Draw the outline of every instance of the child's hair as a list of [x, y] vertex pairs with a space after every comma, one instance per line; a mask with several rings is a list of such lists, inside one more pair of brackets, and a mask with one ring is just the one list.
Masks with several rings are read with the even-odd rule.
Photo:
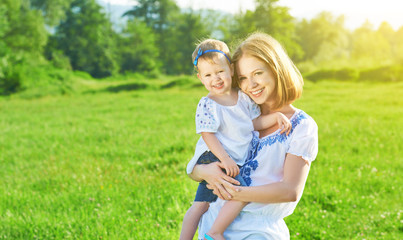
[[[227, 59], [229, 60], [229, 65], [231, 61], [230, 56], [230, 52], [228, 46], [223, 42], [219, 40], [211, 39], [205, 39], [200, 42], [196, 47], [192, 55], [192, 61], [194, 64], [195, 69], [197, 70], [197, 61], [201, 59], [208, 60], [206, 61], [213, 62], [213, 58], [219, 55], [220, 54], [224, 54]], [[215, 51], [207, 52], [205, 53], [206, 50], [217, 50], [219, 51]]]
[[236, 69], [236, 64], [244, 54], [254, 57], [266, 63], [274, 75], [276, 82], [274, 93], [275, 104], [272, 106], [273, 110], [279, 109], [285, 105], [290, 104], [296, 100], [302, 95], [303, 83], [303, 78], [299, 71], [292, 61], [288, 56], [280, 43], [269, 35], [262, 33], [253, 33], [245, 40], [240, 44], [234, 52], [232, 60], [235, 68], [235, 82], [239, 84], [239, 80]]

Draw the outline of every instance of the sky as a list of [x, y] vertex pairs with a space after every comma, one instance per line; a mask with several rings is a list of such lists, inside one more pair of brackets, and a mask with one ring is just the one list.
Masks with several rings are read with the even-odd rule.
[[[403, 0], [314, 0], [281, 0], [278, 2], [280, 6], [285, 6], [290, 8], [290, 14], [298, 19], [309, 19], [313, 18], [323, 11], [329, 11], [335, 16], [339, 16], [343, 14], [345, 17], [345, 26], [352, 30], [358, 28], [367, 20], [374, 25], [375, 29], [381, 22], [386, 21], [396, 30], [403, 25]], [[179, 7], [184, 8], [190, 7], [194, 9], [199, 9], [206, 8], [219, 10], [232, 13], [236, 13], [240, 11], [240, 9], [244, 10], [248, 9], [252, 10], [254, 7], [254, 0], [176, 0]], [[134, 0], [102, 0], [105, 2], [109, 2], [113, 4], [124, 5], [133, 5], [137, 2]]]

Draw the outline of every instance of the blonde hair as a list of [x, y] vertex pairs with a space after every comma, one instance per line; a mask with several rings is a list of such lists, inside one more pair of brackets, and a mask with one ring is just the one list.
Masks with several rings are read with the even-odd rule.
[[[227, 45], [223, 42], [219, 40], [213, 39], [206, 39], [199, 42], [194, 51], [192, 54], [192, 62], [194, 62], [198, 54], [200, 48], [202, 50], [200, 51], [213, 50], [211, 49], [219, 50], [225, 53], [229, 59], [231, 58], [229, 49]], [[209, 52], [207, 53], [202, 54], [204, 55], [199, 56], [198, 60], [203, 59], [209, 61], [209, 62], [213, 62], [213, 58], [223, 53], [215, 52]], [[196, 70], [197, 70], [197, 66], [194, 66]]]
[[280, 109], [285, 105], [293, 103], [296, 100], [302, 95], [303, 83], [302, 75], [289, 57], [279, 42], [267, 34], [261, 33], [253, 33], [245, 40], [240, 44], [234, 52], [232, 60], [235, 67], [235, 78], [238, 85], [239, 85], [239, 79], [237, 75], [236, 67], [237, 63], [244, 54], [254, 57], [266, 63], [273, 74], [276, 82], [274, 92], [274, 104], [271, 106], [272, 110]]

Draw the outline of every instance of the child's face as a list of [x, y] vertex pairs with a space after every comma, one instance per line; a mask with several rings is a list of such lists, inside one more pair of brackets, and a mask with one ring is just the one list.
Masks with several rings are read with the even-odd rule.
[[204, 59], [199, 59], [198, 66], [198, 73], [197, 75], [208, 91], [213, 95], [219, 95], [228, 94], [231, 90], [233, 72], [233, 68], [229, 63], [225, 56], [218, 56], [213, 59], [213, 61], [209, 61]]

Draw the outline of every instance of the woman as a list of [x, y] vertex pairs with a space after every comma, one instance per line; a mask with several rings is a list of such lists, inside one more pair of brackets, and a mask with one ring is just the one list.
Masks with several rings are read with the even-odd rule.
[[241, 170], [242, 175], [249, 186], [243, 187], [232, 185], [237, 182], [223, 173], [217, 163], [202, 165], [195, 165], [190, 177], [197, 181], [206, 180], [211, 188], [220, 199], [210, 205], [209, 209], [203, 216], [199, 225], [199, 239], [203, 239], [204, 234], [209, 230], [225, 200], [232, 200], [250, 202], [223, 234], [226, 239], [290, 239], [289, 232], [283, 218], [291, 214], [295, 208], [302, 194], [312, 161], [316, 158], [318, 147], [317, 125], [313, 119], [301, 110], [297, 109], [291, 105], [302, 93], [303, 80], [301, 75], [278, 42], [268, 35], [260, 33], [255, 33], [242, 42], [234, 53], [233, 60], [235, 68], [235, 77], [241, 89], [260, 106], [262, 115], [276, 111], [281, 112], [289, 118], [292, 124], [292, 129], [289, 135], [281, 134], [278, 125], [255, 133], [252, 141], [249, 158]]

